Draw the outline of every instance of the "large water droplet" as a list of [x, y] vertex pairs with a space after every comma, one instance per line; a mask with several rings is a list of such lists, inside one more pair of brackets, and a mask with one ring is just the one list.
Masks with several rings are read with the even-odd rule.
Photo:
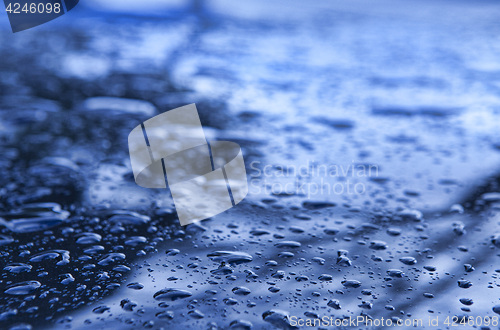
[[5, 289], [5, 293], [11, 295], [27, 295], [32, 293], [41, 286], [40, 282], [36, 281], [25, 281], [27, 282], [22, 282], [11, 285], [6, 291]]
[[296, 241], [282, 241], [275, 244], [275, 246], [279, 248], [296, 248], [301, 247], [301, 243]]
[[17, 274], [23, 272], [29, 272], [32, 268], [32, 266], [27, 264], [21, 263], [12, 263], [3, 268], [5, 269], [4, 270]]
[[165, 288], [155, 293], [153, 297], [157, 300], [161, 301], [168, 300], [174, 301], [174, 300], [186, 298], [192, 296], [192, 293], [186, 290], [177, 289], [173, 288]]
[[95, 233], [87, 232], [79, 235], [78, 234], [78, 238], [76, 241], [77, 244], [95, 244], [101, 241], [102, 238], [101, 235]]
[[61, 257], [62, 260], [59, 261], [55, 264], [60, 266], [68, 264], [70, 261], [70, 255], [69, 251], [65, 250], [49, 250], [34, 255], [30, 259], [31, 262], [43, 262], [47, 260], [52, 260]]
[[417, 260], [413, 257], [409, 257], [410, 256], [406, 257], [403, 257], [398, 260], [404, 264], [409, 265], [413, 265], [417, 263]]

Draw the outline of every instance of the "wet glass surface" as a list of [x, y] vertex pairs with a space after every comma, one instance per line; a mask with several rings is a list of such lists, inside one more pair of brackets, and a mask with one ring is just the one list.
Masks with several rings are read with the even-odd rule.
[[[118, 2], [92, 0], [49, 24], [19, 34], [1, 30], [0, 65], [0, 328], [105, 328], [274, 329], [295, 329], [297, 320], [365, 318], [413, 321], [439, 317], [441, 328], [452, 327], [443, 323], [483, 318], [483, 326], [496, 329], [498, 325], [484, 323], [500, 315], [500, 119], [500, 23], [495, 2], [381, 2], [376, 6], [361, 1], [309, 4], [299, 1], [254, 2], [236, 5], [225, 0], [163, 3], [152, 1], [131, 10], [119, 10]], [[244, 201], [226, 212], [196, 224], [180, 227], [169, 190], [145, 189], [135, 184], [126, 141], [131, 129], [159, 113], [196, 102], [207, 139], [237, 142], [243, 149], [250, 192]]]

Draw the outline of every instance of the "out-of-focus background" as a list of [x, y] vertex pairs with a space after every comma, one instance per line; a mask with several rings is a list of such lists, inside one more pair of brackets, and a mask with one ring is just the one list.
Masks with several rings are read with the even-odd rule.
[[[158, 328], [245, 329], [296, 328], [295, 320], [370, 318], [413, 323], [438, 318], [440, 328], [463, 322], [496, 330], [500, 311], [500, 119], [500, 4], [494, 1], [248, 1], [132, 1], [86, 0], [64, 16], [44, 25], [13, 35], [4, 12], [0, 17], [0, 155], [0, 329], [63, 328]], [[207, 138], [234, 141], [243, 147], [250, 192], [245, 201], [227, 212], [197, 224], [180, 227], [169, 191], [145, 189], [135, 185], [128, 156], [127, 136], [134, 127], [154, 115], [190, 103], [196, 103]]]

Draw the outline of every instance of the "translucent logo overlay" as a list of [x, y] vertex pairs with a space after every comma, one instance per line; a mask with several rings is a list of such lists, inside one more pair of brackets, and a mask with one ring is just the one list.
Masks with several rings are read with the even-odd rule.
[[63, 15], [72, 9], [78, 4], [79, 0], [3, 0], [13, 33], [18, 32], [46, 23]]
[[158, 115], [146, 121], [132, 130], [128, 137], [128, 141], [131, 163], [135, 180], [138, 185], [147, 188], [166, 188], [168, 183], [181, 225], [185, 225], [214, 216], [225, 211], [242, 201], [248, 193], [248, 187], [245, 166], [242, 152], [238, 144], [225, 141], [217, 141], [207, 142], [195, 104], [190, 104]]

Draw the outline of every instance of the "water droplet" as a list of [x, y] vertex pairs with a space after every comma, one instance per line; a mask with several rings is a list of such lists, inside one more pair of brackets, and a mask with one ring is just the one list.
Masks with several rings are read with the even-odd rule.
[[98, 314], [102, 314], [107, 311], [111, 309], [110, 308], [104, 305], [100, 305], [102, 306], [99, 306], [93, 309], [92, 312]]
[[471, 287], [472, 285], [472, 283], [470, 281], [466, 280], [460, 280], [458, 281], [458, 285], [460, 288], [464, 288], [466, 289]]
[[413, 257], [403, 257], [398, 260], [404, 264], [409, 265], [413, 265], [417, 263], [417, 260]]
[[281, 270], [276, 271], [274, 274], [270, 275], [274, 278], [281, 279], [285, 276], [285, 272]]
[[312, 258], [312, 260], [313, 261], [319, 264], [320, 265], [324, 265], [326, 261], [324, 258], [319, 257], [316, 257]]
[[308, 276], [304, 275], [298, 275], [300, 276], [296, 276], [295, 279], [298, 282], [304, 282], [309, 280]]
[[346, 256], [345, 255], [341, 255], [337, 257], [337, 265], [344, 267], [348, 267], [352, 265], [352, 263], [350, 259]]
[[373, 304], [367, 301], [362, 301], [361, 304], [358, 305], [358, 307], [365, 309], [372, 309]]
[[231, 306], [235, 305], [239, 302], [236, 299], [232, 298], [225, 298], [223, 301], [226, 305]]
[[101, 241], [102, 238], [101, 235], [95, 233], [87, 232], [88, 233], [83, 233], [79, 235], [78, 234], [78, 239], [76, 241], [77, 244], [95, 244]]
[[168, 249], [166, 252], [166, 254], [170, 256], [174, 256], [180, 253], [181, 252], [177, 249]]
[[106, 249], [102, 246], [100, 245], [96, 245], [84, 249], [83, 251], [85, 254], [89, 254], [92, 255], [101, 253]]
[[388, 246], [386, 242], [382, 241], [375, 240], [375, 241], [370, 242], [370, 248], [376, 250], [384, 250], [388, 248]]
[[60, 282], [65, 285], [67, 285], [75, 281], [75, 278], [69, 273], [65, 273], [67, 274], [63, 274], [60, 276], [61, 280]]
[[254, 272], [251, 270], [245, 270], [247, 280], [248, 279], [254, 279], [258, 278], [258, 275]]
[[192, 296], [192, 293], [186, 290], [177, 289], [173, 288], [165, 288], [155, 293], [153, 297], [157, 300], [162, 301], [169, 300], [174, 301], [174, 300], [186, 298]]
[[292, 241], [282, 241], [275, 244], [275, 246], [279, 248], [296, 248], [301, 247], [301, 243], [300, 242]]
[[288, 251], [284, 252], [281, 252], [277, 255], [281, 258], [293, 258], [295, 256], [294, 253], [290, 252], [286, 252]]
[[27, 233], [46, 230], [53, 227], [60, 225], [64, 220], [59, 218], [49, 217], [35, 217], [37, 218], [15, 219], [17, 220], [5, 221], [0, 218], [0, 225], [4, 225], [8, 229], [13, 232], [20, 233]]
[[156, 314], [156, 318], [157, 317], [160, 319], [167, 319], [172, 320], [174, 317], [174, 312], [172, 311], [163, 311], [165, 312], [160, 312]]
[[462, 303], [464, 305], [469, 306], [473, 304], [473, 300], [469, 298], [462, 298], [458, 300], [461, 302], [459, 303]]
[[396, 269], [389, 269], [388, 271], [387, 269], [387, 274], [391, 277], [402, 278], [404, 274], [402, 270]]
[[83, 111], [90, 112], [99, 111], [97, 112], [104, 111], [108, 114], [140, 114], [148, 116], [153, 116], [156, 112], [155, 106], [150, 103], [146, 101], [140, 100], [105, 96], [100, 96], [96, 97], [92, 97], [85, 100], [81, 106], [80, 110]]
[[251, 330], [253, 326], [251, 322], [244, 320], [235, 320], [230, 323], [230, 329], [241, 330]]
[[225, 262], [231, 264], [238, 264], [250, 262], [253, 260], [252, 256], [248, 254], [243, 252], [229, 251], [217, 251], [207, 255], [211, 260], [216, 261]]
[[136, 282], [131, 283], [127, 284], [127, 287], [131, 289], [138, 290], [140, 290], [144, 288], [144, 285], [140, 283]]
[[60, 205], [56, 203], [36, 203], [32, 204], [26, 204], [19, 208], [5, 214], [2, 214], [0, 220], [0, 224], [5, 226], [8, 229], [14, 232], [21, 233], [25, 233], [45, 230], [56, 226], [60, 224], [69, 217], [69, 212], [62, 210]]
[[336, 206], [336, 204], [328, 202], [314, 201], [306, 201], [302, 203], [302, 205], [303, 207], [309, 210], [316, 210], [325, 208], [334, 207]]
[[326, 274], [323, 274], [319, 276], [318, 279], [322, 281], [330, 281], [334, 278], [330, 275]]
[[222, 262], [218, 269], [212, 270], [211, 271], [212, 274], [221, 275], [228, 275], [233, 273], [233, 269], [228, 265], [224, 262]]
[[404, 210], [399, 213], [399, 217], [403, 220], [421, 221], [423, 219], [423, 215], [421, 211], [412, 209], [408, 209]]
[[340, 302], [338, 300], [334, 299], [332, 300], [331, 300], [327, 303], [327, 307], [328, 306], [337, 310], [340, 310], [341, 308]]
[[134, 309], [137, 305], [137, 303], [133, 302], [128, 299], [123, 299], [122, 301], [121, 299], [120, 306], [126, 311], [133, 311], [133, 307]]
[[205, 317], [203, 313], [201, 311], [197, 310], [192, 310], [188, 312], [188, 315], [193, 318], [196, 319], [201, 319]]
[[107, 266], [118, 261], [122, 261], [126, 258], [125, 254], [121, 253], [111, 253], [107, 254], [97, 263], [102, 266]]
[[464, 264], [464, 268], [466, 272], [471, 272], [475, 270], [475, 269], [472, 265], [468, 264]]
[[459, 236], [463, 236], [466, 233], [465, 226], [463, 223], [459, 222], [454, 222], [452, 226], [453, 226], [453, 230], [455, 234]]
[[148, 320], [150, 321], [147, 321], [143, 323], [143, 327], [149, 329], [153, 328], [155, 323], [154, 322], [153, 320]]
[[61, 266], [63, 265], [67, 265], [70, 261], [70, 255], [69, 251], [65, 250], [49, 250], [34, 255], [30, 259], [31, 262], [43, 262], [48, 260], [52, 260], [60, 257], [62, 259], [55, 264]]
[[127, 272], [131, 270], [130, 268], [124, 265], [118, 265], [113, 268], [114, 271], [122, 273]]
[[32, 266], [27, 264], [21, 263], [12, 263], [3, 268], [5, 269], [4, 270], [17, 274], [23, 272], [29, 272], [32, 268]]
[[450, 208], [450, 213], [454, 213], [463, 214], [464, 212], [464, 207], [462, 205], [458, 204], [453, 204]]
[[499, 248], [500, 248], [500, 233], [497, 234], [492, 237], [492, 241], [493, 245], [494, 245]]
[[500, 201], [500, 193], [498, 192], [488, 192], [490, 193], [486, 193], [481, 196], [481, 199], [489, 203], [496, 202]]
[[295, 214], [294, 217], [295, 218], [299, 220], [307, 221], [311, 220], [311, 217], [309, 215], [305, 214]]
[[270, 232], [265, 230], [260, 229], [258, 230], [252, 230], [251, 229], [250, 234], [254, 236], [259, 236], [266, 235], [270, 234]]
[[125, 244], [129, 246], [134, 246], [134, 247], [142, 244], [146, 244], [147, 243], [147, 239], [145, 237], [141, 236], [132, 236], [125, 241]]
[[324, 233], [328, 235], [336, 235], [339, 231], [339, 229], [335, 228], [326, 228], [325, 230], [324, 228]]
[[232, 290], [233, 293], [237, 295], [247, 295], [251, 293], [251, 290], [245, 287], [244, 287], [240, 286], [242, 287], [234, 287]]
[[24, 323], [20, 323], [20, 324], [13, 325], [13, 326], [8, 329], [10, 330], [31, 330], [32, 328], [33, 327], [29, 324]]
[[392, 236], [399, 236], [401, 234], [401, 230], [397, 228], [392, 227], [387, 229], [387, 233]]
[[109, 218], [109, 222], [118, 225], [142, 225], [146, 224], [150, 221], [150, 217], [136, 213], [137, 212], [126, 211], [114, 210], [114, 215]]
[[36, 281], [27, 281], [23, 282], [20, 282], [9, 286], [7, 290], [5, 290], [5, 294], [14, 295], [27, 295], [32, 293], [41, 286], [40, 282]]

